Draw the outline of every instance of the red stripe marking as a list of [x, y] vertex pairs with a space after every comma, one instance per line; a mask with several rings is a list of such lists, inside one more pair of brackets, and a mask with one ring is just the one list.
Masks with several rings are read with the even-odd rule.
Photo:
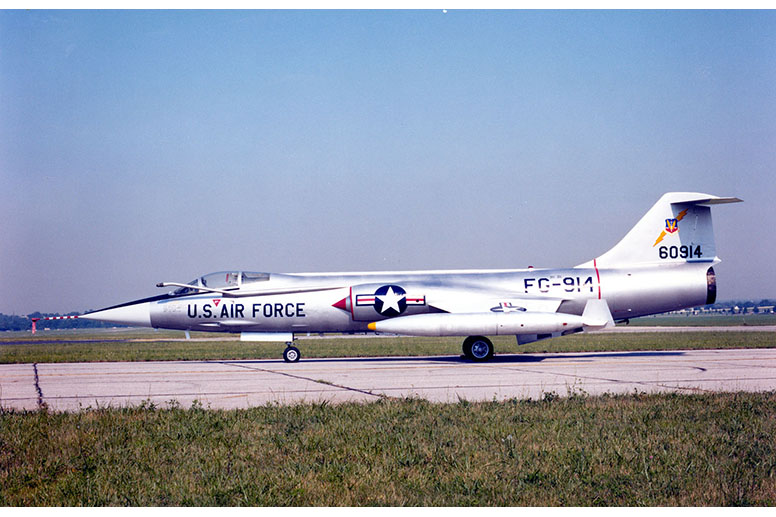
[[596, 273], [597, 280], [598, 286], [598, 299], [601, 299], [601, 288], [600, 275], [599, 271], [597, 267], [597, 262], [595, 258], [594, 261], [594, 266]]
[[355, 316], [354, 312], [355, 302], [353, 299], [352, 290], [352, 285], [350, 288], [350, 295], [349, 293], [351, 310], [352, 321], [355, 321]]

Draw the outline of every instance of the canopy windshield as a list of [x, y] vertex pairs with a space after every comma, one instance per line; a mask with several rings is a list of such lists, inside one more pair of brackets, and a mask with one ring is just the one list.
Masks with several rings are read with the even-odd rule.
[[213, 289], [236, 289], [244, 285], [270, 280], [270, 276], [268, 273], [240, 271], [223, 271], [221, 272], [211, 273], [195, 279], [187, 284], [193, 287], [181, 287], [173, 292], [174, 295], [182, 295], [194, 293], [198, 291], [195, 287], [207, 287]]

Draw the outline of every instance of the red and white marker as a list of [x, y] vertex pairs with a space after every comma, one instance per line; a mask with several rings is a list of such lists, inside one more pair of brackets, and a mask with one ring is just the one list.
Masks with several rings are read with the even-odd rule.
[[36, 334], [36, 325], [37, 321], [42, 320], [57, 320], [72, 319], [76, 319], [80, 316], [76, 315], [70, 316], [63, 316], [49, 317], [35, 318], [31, 318], [32, 324], [32, 335]]

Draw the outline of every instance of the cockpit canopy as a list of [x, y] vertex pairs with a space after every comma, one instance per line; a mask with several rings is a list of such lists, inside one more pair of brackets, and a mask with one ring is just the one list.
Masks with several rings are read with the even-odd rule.
[[[188, 282], [188, 285], [196, 287], [208, 287], [212, 289], [220, 289], [225, 290], [236, 289], [251, 283], [267, 281], [270, 279], [270, 274], [261, 272], [235, 271], [223, 271], [208, 274]], [[197, 292], [197, 289], [188, 287], [180, 287], [171, 294], [180, 296]]]

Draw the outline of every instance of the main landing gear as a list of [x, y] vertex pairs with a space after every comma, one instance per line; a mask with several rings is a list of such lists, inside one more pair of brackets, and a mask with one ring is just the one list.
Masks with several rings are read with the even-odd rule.
[[[492, 343], [488, 338], [481, 336], [471, 336], [464, 340], [462, 348], [465, 357], [476, 362], [484, 362], [492, 359], [494, 352], [494, 347]], [[292, 363], [298, 362], [301, 357], [300, 351], [288, 341], [286, 348], [283, 353], [283, 358], [285, 362]]]
[[299, 349], [291, 345], [290, 341], [289, 343], [286, 343], [287, 346], [283, 353], [283, 357], [284, 361], [290, 363], [294, 363], [299, 361], [301, 356]]
[[465, 339], [462, 347], [464, 356], [473, 361], [478, 362], [483, 362], [492, 359], [494, 352], [494, 348], [492, 343], [488, 338], [481, 336], [471, 336]]

